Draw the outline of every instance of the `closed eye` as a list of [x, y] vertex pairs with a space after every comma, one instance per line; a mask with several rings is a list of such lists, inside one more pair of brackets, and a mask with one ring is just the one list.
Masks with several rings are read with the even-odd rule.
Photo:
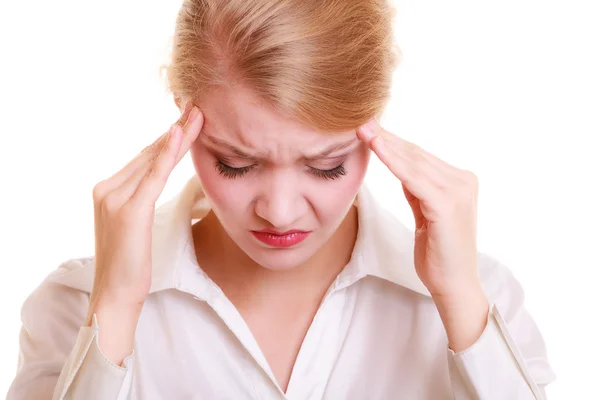
[[[215, 167], [220, 174], [225, 177], [231, 179], [235, 179], [243, 176], [256, 166], [254, 164], [242, 167], [233, 167], [228, 165], [221, 161], [215, 161]], [[311, 174], [319, 178], [327, 180], [333, 180], [338, 179], [346, 175], [346, 170], [343, 163], [331, 169], [320, 169], [313, 167], [308, 167]]]
[[309, 167], [311, 173], [316, 176], [323, 179], [329, 180], [333, 180], [338, 179], [346, 175], [346, 171], [343, 163], [332, 169], [325, 170], [319, 169], [313, 167]]
[[251, 170], [255, 166], [253, 165], [236, 168], [230, 166], [226, 164], [221, 161], [216, 161], [215, 166], [218, 172], [223, 176], [230, 179], [234, 179], [240, 177], [241, 177]]

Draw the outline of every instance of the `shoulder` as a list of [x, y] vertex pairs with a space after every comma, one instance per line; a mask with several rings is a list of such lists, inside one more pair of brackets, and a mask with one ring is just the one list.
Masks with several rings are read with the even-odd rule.
[[510, 268], [498, 259], [488, 254], [480, 252], [478, 254], [480, 279], [483, 288], [490, 303], [496, 305], [501, 312], [512, 314], [520, 310], [524, 302], [525, 295], [523, 287]]
[[496, 295], [500, 292], [509, 288], [513, 289], [511, 285], [518, 284], [518, 282], [510, 268], [495, 257], [486, 253], [478, 252], [478, 256], [480, 279], [486, 290], [490, 295]]
[[43, 331], [51, 329], [53, 325], [68, 325], [79, 326], [85, 317], [89, 302], [89, 295], [93, 281], [93, 257], [70, 259], [61, 263], [55, 270], [50, 273], [24, 301], [21, 311], [22, 322], [30, 331]]
[[42, 285], [57, 285], [62, 286], [87, 293], [91, 293], [94, 278], [95, 260], [94, 256], [78, 258], [69, 259], [63, 262], [58, 266], [58, 268], [50, 273], [43, 282]]

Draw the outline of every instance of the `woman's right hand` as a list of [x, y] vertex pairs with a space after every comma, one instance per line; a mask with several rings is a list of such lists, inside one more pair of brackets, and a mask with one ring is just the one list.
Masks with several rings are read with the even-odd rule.
[[187, 152], [198, 136], [203, 125], [203, 116], [197, 107], [186, 108], [179, 121], [153, 143], [147, 147], [121, 170], [111, 177], [98, 183], [93, 189], [95, 232], [95, 275], [88, 313], [87, 326], [91, 323], [92, 315], [96, 314], [100, 331], [100, 347], [107, 358], [118, 365], [132, 352], [135, 329], [142, 308], [150, 289], [152, 265], [152, 229], [156, 203], [173, 169]]

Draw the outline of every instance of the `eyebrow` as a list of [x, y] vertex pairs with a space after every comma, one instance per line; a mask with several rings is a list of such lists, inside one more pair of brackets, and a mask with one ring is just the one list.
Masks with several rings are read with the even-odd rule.
[[318, 153], [314, 155], [303, 157], [307, 160], [315, 160], [325, 158], [336, 151], [344, 150], [359, 140], [355, 137], [345, 142], [342, 142], [334, 144], [326, 148]]
[[[251, 160], [266, 160], [268, 155], [264, 152], [260, 152], [255, 154], [250, 154], [242, 150], [230, 143], [226, 141], [211, 135], [204, 136], [213, 144], [226, 148], [239, 157]], [[346, 149], [358, 141], [358, 138], [353, 138], [345, 142], [336, 143], [313, 155], [303, 157], [305, 160], [312, 161], [325, 158], [335, 151]]]

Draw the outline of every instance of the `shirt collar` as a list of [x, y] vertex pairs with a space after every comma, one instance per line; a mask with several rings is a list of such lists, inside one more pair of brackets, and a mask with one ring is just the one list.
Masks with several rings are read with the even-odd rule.
[[[205, 299], [220, 290], [200, 268], [196, 260], [191, 229], [192, 224], [204, 217], [210, 211], [210, 206], [197, 176], [193, 175], [177, 195], [156, 209], [152, 230], [152, 274], [151, 293], [169, 289], [177, 289]], [[431, 296], [417, 275], [414, 266], [414, 234], [394, 216], [382, 207], [364, 183], [357, 196], [356, 205], [358, 209], [359, 227], [357, 239], [350, 262], [339, 275], [333, 286], [340, 288], [350, 285], [366, 276], [371, 276], [383, 279], [421, 294]], [[82, 261], [86, 268], [76, 268], [53, 274], [50, 280], [90, 293], [92, 289], [94, 274], [92, 256]]]
[[[365, 183], [358, 192], [356, 204], [359, 218], [359, 231], [351, 261], [338, 278], [338, 284], [346, 286], [366, 276], [375, 276], [424, 295], [431, 296], [417, 275], [414, 266], [414, 233], [379, 204]], [[181, 192], [156, 210], [153, 228], [153, 276], [151, 292], [172, 288], [176, 288], [189, 292], [198, 292], [198, 285], [202, 286], [200, 293], [208, 289], [219, 290], [211, 286], [208, 278], [200, 269], [196, 262], [191, 231], [192, 224], [206, 215], [210, 208], [198, 178], [195, 174], [190, 178]], [[197, 288], [192, 288], [192, 281]]]

